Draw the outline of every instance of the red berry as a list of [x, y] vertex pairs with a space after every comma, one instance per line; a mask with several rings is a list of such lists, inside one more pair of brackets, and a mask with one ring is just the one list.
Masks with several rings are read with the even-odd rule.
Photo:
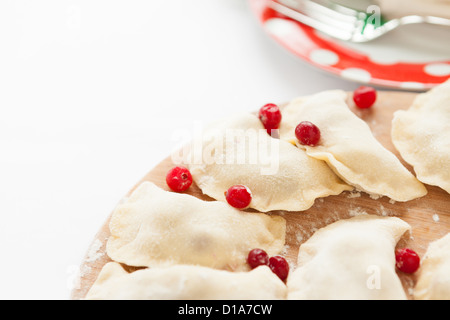
[[269, 263], [269, 257], [267, 253], [264, 250], [260, 249], [254, 249], [249, 252], [247, 260], [248, 263], [252, 269], [262, 265], [268, 265]]
[[274, 104], [267, 104], [261, 108], [259, 112], [259, 118], [270, 136], [271, 134], [271, 130], [273, 130], [278, 129], [282, 119], [282, 116], [280, 110], [278, 106]]
[[191, 185], [193, 181], [192, 176], [188, 169], [187, 169], [183, 167], [175, 167], [168, 172], [166, 178], [166, 182], [170, 189], [176, 192], [183, 192], [187, 190]]
[[297, 126], [295, 130], [295, 134], [297, 138], [302, 145], [313, 146], [311, 147], [317, 146], [319, 142], [321, 137], [321, 133], [318, 127], [313, 124], [313, 123], [307, 121], [303, 121], [305, 122], [302, 122]]
[[227, 202], [234, 208], [243, 209], [247, 208], [252, 200], [252, 196], [251, 192], [246, 186], [240, 185], [236, 185], [231, 187], [230, 187], [226, 193], [225, 194]]
[[396, 267], [401, 271], [405, 273], [413, 273], [417, 271], [420, 265], [420, 258], [418, 254], [414, 251], [410, 249], [406, 248], [402, 249], [400, 249], [396, 251]]
[[366, 109], [372, 107], [375, 102], [377, 98], [377, 93], [375, 89], [371, 87], [363, 86], [361, 86], [361, 87], [355, 90], [353, 95], [353, 99], [357, 107], [361, 109]]
[[272, 271], [283, 281], [287, 279], [289, 272], [289, 265], [285, 258], [280, 256], [274, 256], [269, 259], [269, 266]]

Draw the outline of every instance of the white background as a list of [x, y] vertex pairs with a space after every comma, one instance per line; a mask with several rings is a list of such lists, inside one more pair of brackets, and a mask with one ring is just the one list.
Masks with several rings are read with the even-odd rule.
[[233, 112], [244, 110], [253, 111], [269, 102], [283, 102], [295, 97], [327, 89], [353, 90], [359, 85], [339, 79], [313, 68], [284, 50], [263, 32], [245, 0], [131, 0], [41, 1], [1, 0], [0, 5], [0, 245], [0, 299], [68, 299], [73, 271], [80, 263], [95, 234], [121, 197], [144, 175], [178, 146], [180, 141], [173, 134], [179, 129], [189, 130], [195, 122], [207, 123]]

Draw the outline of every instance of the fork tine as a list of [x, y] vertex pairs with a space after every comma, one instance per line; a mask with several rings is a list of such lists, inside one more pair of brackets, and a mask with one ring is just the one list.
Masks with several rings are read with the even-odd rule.
[[305, 24], [333, 37], [346, 41], [351, 39], [355, 28], [354, 27], [345, 29], [336, 27], [336, 26], [317, 19], [304, 14], [296, 10], [281, 4], [273, 0], [269, 1], [269, 6], [274, 10], [290, 18]]
[[339, 6], [337, 4], [326, 1], [315, 1], [305, 0], [299, 2], [299, 8], [314, 11], [321, 14], [334, 19], [341, 21], [351, 22], [355, 22], [358, 18], [358, 12], [353, 10], [344, 11], [345, 7]]
[[[308, 5], [311, 1], [304, 2], [304, 6], [298, 10], [291, 8], [272, 0], [272, 8], [281, 13], [295, 20], [298, 20], [303, 23], [312, 26], [321, 31], [338, 37], [346, 39], [350, 38], [354, 31], [359, 28], [358, 21], [355, 17], [347, 17], [346, 21], [339, 18], [344, 14], [336, 14], [335, 17], [340, 17], [337, 19], [333, 18], [323, 13], [328, 13], [332, 10], [319, 5], [313, 6]], [[324, 8], [326, 10], [319, 11]], [[302, 15], [306, 17], [301, 17]]]
[[[336, 11], [346, 15], [353, 16], [359, 18], [361, 18], [361, 14], [365, 16], [366, 14], [362, 12], [339, 4], [333, 1], [326, 1], [326, 6]], [[321, 1], [322, 3], [325, 1]]]
[[319, 21], [326, 25], [343, 30], [344, 31], [349, 32], [359, 27], [358, 22], [360, 21], [357, 17], [337, 12], [320, 4], [316, 3], [312, 1], [297, 1], [294, 3], [295, 7], [294, 8], [287, 5], [290, 8], [294, 10], [299, 11], [303, 14], [309, 17]]
[[354, 16], [350, 16], [336, 12], [319, 4], [309, 1], [305, 1], [303, 5], [300, 10], [302, 13], [331, 26], [342, 29], [346, 30], [350, 30], [355, 29], [358, 21], [358, 18]]

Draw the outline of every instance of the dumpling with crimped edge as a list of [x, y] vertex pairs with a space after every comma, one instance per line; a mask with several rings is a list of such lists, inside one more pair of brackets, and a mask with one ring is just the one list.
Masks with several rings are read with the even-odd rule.
[[422, 260], [421, 266], [419, 270], [418, 280], [414, 290], [414, 299], [419, 300], [450, 300], [450, 233], [445, 236], [429, 244], [429, 246]]
[[253, 197], [249, 207], [262, 212], [267, 212], [276, 210], [293, 211], [303, 211], [309, 209], [314, 203], [315, 199], [332, 195], [338, 195], [344, 191], [353, 189], [333, 173], [325, 162], [308, 157], [304, 151], [297, 148], [288, 142], [270, 137], [257, 116], [250, 114], [240, 114], [224, 120], [206, 129], [202, 137], [196, 140], [192, 151], [188, 158], [188, 166], [195, 182], [203, 193], [217, 200], [226, 201], [224, 193], [231, 187], [235, 185], [244, 185], [249, 188]]
[[340, 220], [321, 229], [314, 233], [312, 237], [300, 246], [296, 270], [289, 275], [287, 283], [288, 289], [288, 299], [293, 300], [406, 300], [406, 295], [401, 282], [396, 273], [395, 266], [395, 250], [396, 244], [404, 233], [410, 230], [410, 225], [398, 218], [369, 215], [362, 215], [347, 219]]
[[154, 268], [139, 270], [132, 273], [127, 273], [120, 264], [112, 262], [105, 265], [96, 281], [86, 296], [86, 300], [281, 300], [286, 298], [287, 289], [284, 283], [266, 266], [259, 267], [249, 272], [232, 272], [204, 267], [187, 265], [179, 265], [162, 268]]
[[218, 269], [241, 270], [248, 269], [246, 259], [249, 251], [255, 248], [260, 248], [272, 255], [278, 254], [283, 250], [285, 242], [286, 222], [284, 218], [260, 213], [250, 213], [237, 210], [225, 203], [216, 201], [203, 201], [193, 196], [166, 191], [149, 182], [144, 182], [122, 203], [117, 206], [112, 215], [109, 226], [111, 234], [107, 243], [107, 254], [113, 260], [130, 266], [143, 267], [153, 267], [165, 265], [184, 264], [200, 265]]
[[[404, 167], [396, 156], [380, 144], [373, 135], [368, 125], [351, 111], [346, 103], [347, 94], [339, 90], [321, 92], [315, 95], [294, 100], [283, 109], [283, 121], [280, 128], [280, 138], [295, 143], [298, 147], [304, 149], [308, 155], [314, 158], [326, 161], [331, 168], [346, 182], [354, 186], [360, 191], [379, 196], [386, 196], [396, 201], [404, 202], [425, 196], [427, 191], [424, 185], [408, 170]], [[295, 137], [295, 128], [301, 121], [308, 121], [313, 123], [321, 130], [321, 139], [318, 145], [314, 147], [301, 145]]]
[[423, 182], [430, 185], [439, 186], [450, 194], [450, 79], [447, 82], [434, 88], [428, 92], [420, 95], [416, 98], [409, 110], [403, 110], [395, 112], [392, 124], [392, 141], [404, 160], [413, 166], [418, 179]]

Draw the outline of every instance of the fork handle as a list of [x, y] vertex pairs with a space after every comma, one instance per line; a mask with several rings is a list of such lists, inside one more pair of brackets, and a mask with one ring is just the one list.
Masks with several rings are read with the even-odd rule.
[[400, 22], [402, 25], [409, 24], [418, 24], [423, 23], [435, 25], [446, 26], [450, 27], [450, 19], [433, 16], [429, 16], [409, 15], [411, 16], [406, 16], [399, 18]]

